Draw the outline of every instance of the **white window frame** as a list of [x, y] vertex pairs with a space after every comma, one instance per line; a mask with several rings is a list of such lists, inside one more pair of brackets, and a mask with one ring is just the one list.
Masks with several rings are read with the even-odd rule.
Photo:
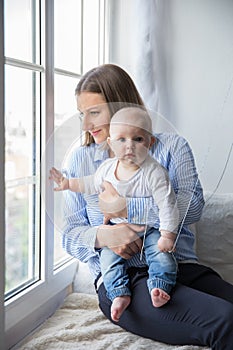
[[[23, 62], [11, 59], [4, 58], [3, 43], [4, 33], [3, 16], [4, 0], [0, 0], [0, 30], [0, 49], [0, 91], [3, 91], [0, 95], [0, 184], [2, 189], [0, 192], [0, 228], [1, 232], [0, 239], [0, 329], [1, 349], [7, 349], [11, 348], [19, 342], [53, 313], [62, 303], [69, 292], [77, 266], [77, 260], [71, 259], [59, 268], [54, 271], [53, 250], [55, 245], [48, 232], [53, 232], [53, 224], [50, 219], [45, 210], [46, 206], [53, 207], [53, 192], [45, 185], [41, 211], [42, 215], [41, 220], [41, 279], [37, 282], [11, 298], [4, 303], [4, 279], [5, 235], [5, 215], [4, 174], [4, 161], [5, 157], [4, 150], [5, 140], [4, 129], [4, 63], [17, 66], [22, 66]], [[42, 133], [45, 139], [41, 141], [44, 145], [53, 133], [54, 129], [54, 56], [53, 48], [54, 36], [54, 0], [47, 1], [43, 0], [45, 19], [44, 27], [46, 32], [44, 45], [45, 49], [45, 95], [47, 98], [44, 102], [44, 107], [42, 125]], [[108, 53], [106, 39], [106, 26], [102, 23], [99, 35], [100, 41], [99, 64], [106, 62]], [[46, 159], [45, 172], [53, 165], [53, 154], [48, 154]], [[80, 75], [56, 69], [55, 73], [71, 76], [75, 78], [80, 78]], [[100, 8], [106, 18], [106, 0], [99, 0]], [[35, 70], [44, 71], [41, 67], [36, 65], [32, 65]], [[44, 173], [42, 178], [47, 177]], [[24, 67], [27, 68], [26, 62]]]
[[4, 33], [3, 28], [4, 27], [3, 20], [3, 0], [0, 0], [0, 92], [2, 91], [3, 93], [0, 93], [0, 165], [0, 185], [2, 190], [0, 192], [0, 334], [1, 344], [5, 350], [5, 333], [4, 320], [5, 316], [4, 309], [4, 281], [5, 259], [5, 188], [4, 177], [5, 169], [4, 165], [5, 161], [4, 149], [5, 147], [4, 132]]

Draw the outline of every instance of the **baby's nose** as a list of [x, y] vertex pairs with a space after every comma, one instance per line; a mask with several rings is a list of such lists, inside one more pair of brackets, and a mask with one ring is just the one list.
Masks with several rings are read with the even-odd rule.
[[133, 140], [129, 139], [128, 140], [127, 138], [126, 143], [127, 148], [131, 148], [129, 149], [134, 148], [135, 145]]

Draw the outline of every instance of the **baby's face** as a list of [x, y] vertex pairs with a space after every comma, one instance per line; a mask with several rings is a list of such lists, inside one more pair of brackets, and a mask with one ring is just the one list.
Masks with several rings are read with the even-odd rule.
[[152, 143], [152, 136], [146, 131], [138, 127], [133, 126], [126, 123], [114, 123], [110, 125], [110, 137], [108, 142], [114, 153], [117, 158], [121, 161], [128, 164], [132, 164], [140, 166], [147, 156], [148, 155], [148, 151]]

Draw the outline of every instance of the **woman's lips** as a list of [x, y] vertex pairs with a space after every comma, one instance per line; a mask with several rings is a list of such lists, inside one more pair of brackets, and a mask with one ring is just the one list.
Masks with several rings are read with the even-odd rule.
[[92, 131], [91, 134], [93, 137], [97, 136], [97, 134], [102, 130], [98, 130], [96, 131]]

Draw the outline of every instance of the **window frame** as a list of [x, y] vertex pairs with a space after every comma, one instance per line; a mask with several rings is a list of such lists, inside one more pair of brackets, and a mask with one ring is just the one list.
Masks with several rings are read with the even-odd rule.
[[[53, 194], [48, 187], [44, 189], [44, 201], [41, 200], [41, 230], [40, 234], [41, 246], [41, 262], [40, 266], [41, 272], [40, 280], [29, 286], [5, 302], [5, 344], [6, 348], [12, 347], [24, 337], [28, 333], [35, 328], [45, 319], [53, 313], [62, 302], [68, 293], [68, 289], [72, 282], [77, 265], [77, 261], [72, 259], [55, 272], [53, 269], [53, 245], [54, 243], [53, 234], [46, 234], [53, 231], [53, 225], [46, 213], [46, 207], [53, 204]], [[53, 64], [53, 1], [42, 3], [43, 11], [45, 15], [45, 22], [42, 26], [45, 34], [45, 41], [41, 47], [45, 47], [44, 54], [44, 66], [46, 70], [42, 66], [10, 58], [5, 58], [5, 64], [21, 67], [35, 71], [39, 71], [42, 76], [42, 81], [44, 93], [43, 95], [47, 97], [44, 101], [41, 101], [41, 113], [42, 117], [41, 124], [42, 136], [41, 141], [42, 153], [48, 139], [53, 132], [54, 108], [54, 87]], [[53, 161], [52, 153], [47, 160], [46, 169], [42, 170], [42, 178], [46, 177], [46, 171]]]
[[[0, 238], [0, 336], [2, 347], [7, 349], [12, 347], [18, 343], [28, 334], [37, 327], [54, 312], [62, 303], [67, 294], [71, 291], [71, 286], [77, 267], [78, 261], [72, 258], [54, 270], [54, 261], [53, 257], [54, 243], [53, 235], [47, 232], [54, 232], [53, 224], [46, 211], [47, 206], [53, 207], [53, 191], [47, 185], [42, 183], [43, 200], [41, 200], [41, 276], [40, 280], [27, 287], [16, 295], [10, 298], [4, 303], [5, 226], [5, 191], [1, 191], [0, 196], [0, 226], [2, 234]], [[44, 77], [42, 81], [45, 99], [42, 103], [41, 138], [42, 145], [41, 154], [45, 153], [46, 142], [54, 132], [54, 74], [60, 74], [80, 79], [80, 74], [73, 73], [62, 69], [54, 68], [54, 0], [47, 1], [41, 0], [42, 4], [42, 12], [44, 15], [44, 22], [42, 26], [42, 36], [45, 40], [41, 47], [46, 69], [37, 64], [32, 64], [8, 57], [4, 57], [4, 0], [0, 0], [0, 25], [3, 29], [0, 33], [0, 87], [2, 87], [0, 95], [0, 132], [0, 164], [4, 164], [5, 158], [4, 149], [5, 145], [4, 124], [4, 64], [22, 67], [40, 72]], [[100, 64], [106, 62], [108, 54], [106, 39], [106, 4], [107, 0], [98, 0], [100, 9], [104, 18], [99, 35], [99, 42], [100, 46], [98, 59]], [[46, 178], [46, 172], [53, 164], [53, 152], [50, 150], [46, 157], [44, 169], [42, 169], [42, 178]], [[0, 169], [0, 184], [4, 188], [4, 165]], [[81, 63], [84, 58], [81, 51]]]
[[0, 249], [0, 334], [1, 344], [5, 350], [5, 324], [4, 301], [4, 287], [5, 255], [5, 180], [4, 182], [5, 174], [5, 154], [4, 115], [4, 34], [4, 21], [3, 0], [0, 0], [0, 89], [3, 93], [0, 93], [0, 165], [1, 163], [0, 172], [0, 182], [2, 190], [0, 193]]

